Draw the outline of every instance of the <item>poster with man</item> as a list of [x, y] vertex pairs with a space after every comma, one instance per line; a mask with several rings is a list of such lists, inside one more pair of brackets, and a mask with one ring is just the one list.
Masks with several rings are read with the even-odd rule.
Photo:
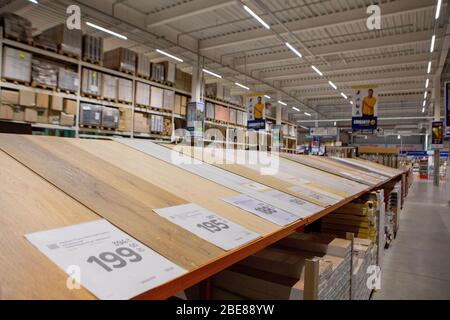
[[363, 86], [359, 87], [353, 87], [356, 91], [354, 98], [352, 110], [352, 126], [353, 130], [358, 131], [373, 131], [377, 129], [378, 117], [378, 96], [375, 90], [378, 86]]
[[445, 82], [444, 86], [445, 100], [445, 137], [450, 137], [450, 82]]
[[247, 125], [248, 129], [259, 130], [265, 130], [265, 111], [266, 107], [264, 94], [258, 93], [254, 93], [247, 96], [248, 114], [248, 121]]

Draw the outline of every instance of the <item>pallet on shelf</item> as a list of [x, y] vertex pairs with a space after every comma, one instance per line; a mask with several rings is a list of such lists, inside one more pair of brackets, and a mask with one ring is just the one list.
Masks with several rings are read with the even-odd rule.
[[32, 81], [31, 83], [31, 87], [35, 88], [39, 88], [44, 90], [53, 91], [57, 91], [57, 86], [50, 86], [45, 84], [34, 82], [36, 81]]

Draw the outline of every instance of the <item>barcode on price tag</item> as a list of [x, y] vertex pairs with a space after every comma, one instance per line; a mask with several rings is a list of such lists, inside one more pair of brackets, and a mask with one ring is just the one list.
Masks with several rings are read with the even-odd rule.
[[290, 224], [301, 219], [295, 215], [278, 208], [266, 203], [255, 199], [245, 195], [240, 195], [234, 197], [224, 198], [223, 200], [228, 203], [260, 217], [278, 225], [283, 226]]
[[178, 206], [160, 209], [154, 209], [153, 211], [177, 225], [187, 230], [201, 238], [227, 251], [237, 248], [260, 237], [260, 235], [226, 219], [214, 213], [195, 204], [188, 204]]

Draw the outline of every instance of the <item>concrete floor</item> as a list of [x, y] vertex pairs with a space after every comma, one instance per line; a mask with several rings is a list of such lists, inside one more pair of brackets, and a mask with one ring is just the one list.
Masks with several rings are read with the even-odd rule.
[[381, 289], [373, 294], [373, 299], [379, 300], [386, 299], [450, 299], [450, 180], [436, 188], [431, 181], [416, 181], [410, 191], [401, 214], [400, 227], [396, 238], [385, 252], [381, 278]]

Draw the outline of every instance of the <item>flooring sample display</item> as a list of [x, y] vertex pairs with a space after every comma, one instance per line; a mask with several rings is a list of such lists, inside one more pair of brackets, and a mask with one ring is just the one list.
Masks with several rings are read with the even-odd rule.
[[352, 180], [357, 182], [363, 184], [370, 186], [375, 186], [389, 179], [385, 178], [387, 177], [382, 178], [378, 177], [377, 178], [361, 170], [358, 170], [337, 162], [331, 162], [323, 157], [313, 156], [305, 156], [285, 154], [280, 154], [280, 156], [286, 159], [294, 161], [314, 168]]
[[0, 150], [0, 242], [2, 246], [0, 253], [0, 300], [51, 299], [96, 299], [93, 295], [83, 288], [79, 290], [68, 290], [66, 285], [67, 275], [34, 247], [23, 235], [47, 229], [64, 227], [74, 224], [84, 223], [100, 219], [96, 214], [61, 191]]
[[284, 193], [275, 194], [268, 194], [268, 192], [278, 191], [237, 175], [205, 163], [201, 162], [190, 157], [173, 151], [165, 147], [153, 143], [149, 141], [145, 141], [125, 139], [118, 138], [114, 140], [128, 146], [164, 161], [175, 165], [188, 171], [238, 192], [272, 205], [296, 215], [300, 218], [305, 218], [313, 215], [323, 210], [321, 207], [305, 202], [302, 204], [292, 202], [288, 202], [279, 200], [278, 196]]
[[124, 231], [132, 235], [137, 240], [182, 267], [189, 270], [205, 264], [223, 255], [224, 251], [160, 217], [152, 209], [184, 204], [188, 202], [116, 167], [68, 143], [66, 139], [61, 139], [50, 137], [0, 135], [0, 148], [62, 190], [86, 206]]
[[332, 157], [333, 160], [347, 164], [357, 168], [363, 169], [380, 175], [388, 177], [393, 178], [403, 173], [401, 170], [396, 169], [379, 164], [371, 161], [358, 158], [344, 158]]
[[97, 220], [91, 222], [24, 235], [31, 243], [70, 276], [77, 280], [82, 285], [102, 300], [121, 300], [130, 299], [168, 281], [183, 275], [187, 271], [174, 264], [112, 225], [105, 220]]

